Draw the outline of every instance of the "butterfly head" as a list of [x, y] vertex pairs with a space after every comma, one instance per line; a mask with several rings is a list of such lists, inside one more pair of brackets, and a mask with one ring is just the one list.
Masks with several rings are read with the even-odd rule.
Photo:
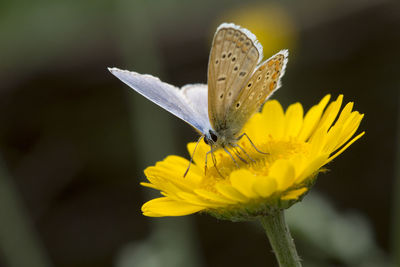
[[210, 129], [204, 136], [204, 141], [207, 145], [211, 145], [212, 146], [218, 143], [219, 139], [217, 135], [214, 131]]

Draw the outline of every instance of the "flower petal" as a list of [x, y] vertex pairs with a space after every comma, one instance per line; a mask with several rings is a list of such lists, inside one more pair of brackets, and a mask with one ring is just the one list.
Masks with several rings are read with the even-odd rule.
[[270, 134], [273, 138], [278, 139], [282, 137], [284, 130], [284, 122], [285, 122], [284, 118], [285, 118], [284, 114], [283, 109], [279, 102], [275, 100], [271, 100], [271, 101], [266, 102], [263, 108], [262, 113], [262, 119], [263, 119], [261, 123], [266, 127], [266, 134], [264, 138]]
[[284, 136], [289, 137], [297, 136], [299, 133], [302, 127], [303, 123], [303, 108], [301, 104], [300, 103], [296, 103], [291, 105], [290, 105], [286, 112], [285, 117]]
[[242, 169], [231, 172], [230, 179], [232, 186], [245, 196], [249, 198], [253, 198], [257, 197], [257, 195], [253, 190], [253, 185], [256, 179], [253, 173], [248, 170]]
[[172, 216], [179, 216], [188, 215], [199, 211], [204, 209], [204, 207], [189, 204], [184, 202], [172, 200], [166, 197], [160, 197], [162, 198], [157, 198], [149, 201], [145, 203], [142, 207], [142, 211], [144, 215], [153, 217]]
[[311, 108], [307, 113], [304, 119], [304, 121], [303, 126], [299, 134], [298, 139], [301, 141], [306, 141], [310, 136], [315, 129], [317, 125], [318, 124], [324, 109], [329, 101], [330, 97], [330, 95], [326, 95], [319, 103]]
[[220, 183], [216, 185], [216, 188], [220, 194], [221, 193], [224, 196], [238, 202], [244, 202], [248, 200], [247, 198], [232, 186], [227, 184]]
[[258, 178], [253, 185], [253, 190], [259, 197], [263, 197], [264, 198], [268, 197], [273, 193], [275, 192], [277, 188], [277, 184], [276, 180], [269, 177], [263, 176], [265, 177], [256, 177]]
[[294, 200], [299, 198], [299, 196], [303, 195], [308, 189], [305, 187], [302, 188], [290, 191], [287, 193], [282, 197], [280, 198], [283, 200]]
[[284, 190], [288, 188], [292, 183], [295, 177], [295, 170], [289, 160], [280, 159], [276, 161], [275, 161], [273, 165], [271, 166], [269, 176], [275, 178], [278, 186], [279, 191], [280, 190]]
[[339, 95], [337, 99], [334, 102], [330, 103], [328, 107], [324, 113], [322, 117], [318, 126], [318, 128], [329, 129], [329, 128], [332, 124], [336, 118], [340, 110], [341, 105], [343, 100], [343, 95]]

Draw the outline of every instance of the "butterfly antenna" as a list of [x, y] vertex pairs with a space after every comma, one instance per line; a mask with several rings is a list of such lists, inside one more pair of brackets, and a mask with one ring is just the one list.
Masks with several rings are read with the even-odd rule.
[[193, 158], [197, 147], [202, 138], [204, 138], [204, 135], [200, 136], [197, 142], [193, 151], [190, 159], [189, 164], [183, 176], [184, 177], [186, 176], [188, 172], [193, 161]]
[[239, 141], [244, 135], [249, 141], [253, 147], [256, 151], [262, 154], [268, 154], [270, 153], [260, 151], [254, 144], [246, 133], [243, 133], [243, 134], [239, 136], [237, 140]]

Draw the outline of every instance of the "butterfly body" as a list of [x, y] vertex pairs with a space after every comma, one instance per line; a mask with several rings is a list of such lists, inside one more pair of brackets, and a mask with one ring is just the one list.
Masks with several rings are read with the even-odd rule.
[[227, 149], [238, 147], [237, 141], [246, 134], [242, 132], [243, 126], [253, 114], [257, 112], [269, 96], [280, 87], [280, 80], [283, 75], [288, 58], [288, 51], [284, 49], [260, 64], [263, 57], [262, 48], [255, 37], [250, 31], [230, 23], [223, 23], [218, 27], [214, 37], [210, 54], [208, 68], [208, 85], [198, 84], [188, 85], [180, 89], [161, 81], [153, 76], [140, 74], [115, 68], [109, 69], [112, 73], [133, 89], [147, 98], [190, 124], [201, 133], [205, 142], [211, 146], [210, 154], [221, 147], [232, 156]]

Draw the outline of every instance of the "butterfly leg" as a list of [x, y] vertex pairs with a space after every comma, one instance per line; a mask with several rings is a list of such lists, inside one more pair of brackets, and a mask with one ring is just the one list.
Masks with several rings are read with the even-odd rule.
[[223, 146], [224, 151], [229, 155], [237, 167], [239, 168], [239, 165], [232, 155], [229, 151], [230, 150], [228, 150], [224, 147]]
[[200, 136], [197, 142], [193, 151], [190, 159], [189, 164], [183, 176], [184, 177], [186, 176], [188, 172], [193, 161], [193, 158], [197, 147], [202, 138], [204, 138], [204, 135]]
[[252, 162], [256, 162], [257, 161], [253, 159], [240, 145], [236, 144], [232, 146], [237, 147], [252, 161]]
[[218, 174], [223, 178], [224, 178], [217, 167], [217, 163], [216, 158], [213, 152], [215, 151], [213, 150], [212, 146], [209, 146], [212, 148], [206, 153], [205, 160], [205, 176], [207, 173], [207, 163], [208, 155], [211, 154], [211, 157], [215, 168]]
[[260, 151], [254, 144], [246, 133], [243, 133], [243, 134], [239, 136], [237, 140], [239, 141], [242, 137], [246, 136], [246, 137], [249, 141], [253, 147], [256, 151], [262, 154], [268, 154], [270, 153]]
[[211, 152], [212, 154], [212, 147], [211, 150], [208, 151], [205, 156], [205, 164], [204, 168], [205, 166], [205, 171], [204, 171], [206, 176], [207, 172], [207, 166], [208, 156]]
[[214, 166], [218, 174], [223, 178], [225, 177], [222, 175], [217, 167], [217, 163], [216, 158], [214, 154], [212, 149], [210, 150]]
[[238, 151], [236, 150], [236, 146], [231, 146], [231, 148], [235, 155], [243, 162], [247, 164], [248, 163], [244, 158], [240, 156], [240, 151]]

